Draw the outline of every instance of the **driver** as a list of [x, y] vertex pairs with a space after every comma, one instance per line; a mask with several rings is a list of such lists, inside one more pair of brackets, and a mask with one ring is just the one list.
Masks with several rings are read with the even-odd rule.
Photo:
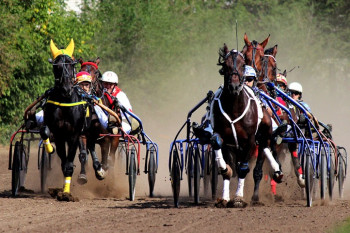
[[[119, 104], [123, 106], [124, 108], [130, 112], [132, 112], [132, 107], [129, 100], [127, 96], [121, 89], [118, 85], [119, 80], [118, 76], [115, 72], [111, 71], [106, 71], [102, 76], [101, 80], [104, 88], [107, 92], [118, 100]], [[128, 114], [124, 113], [126, 114], [122, 114], [122, 127], [124, 131], [128, 134], [132, 131], [136, 130], [139, 126], [139, 124], [135, 119], [131, 117], [131, 125], [128, 123], [126, 118], [130, 119]], [[109, 118], [108, 127], [109, 131], [114, 134], [118, 134], [118, 128], [114, 125], [116, 124], [116, 120], [114, 117], [110, 115]]]

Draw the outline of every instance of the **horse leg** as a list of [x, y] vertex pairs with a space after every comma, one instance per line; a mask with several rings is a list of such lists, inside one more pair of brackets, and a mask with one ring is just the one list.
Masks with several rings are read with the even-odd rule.
[[254, 185], [254, 190], [253, 195], [251, 201], [252, 199], [253, 204], [259, 203], [259, 188], [260, 182], [263, 176], [263, 164], [265, 159], [263, 155], [263, 151], [260, 146], [259, 149], [259, 151], [255, 167], [253, 171]]
[[116, 155], [115, 155], [118, 148], [119, 142], [119, 137], [114, 137], [111, 139], [110, 148], [110, 153], [109, 155], [112, 162], [112, 166], [114, 166], [116, 158]]
[[102, 160], [101, 161], [101, 165], [104, 170], [107, 171], [109, 167], [108, 161], [108, 157], [110, 152], [110, 142], [111, 138], [105, 137], [105, 139], [104, 137], [100, 143], [101, 151]]
[[293, 164], [296, 177], [297, 177], [297, 182], [300, 187], [303, 188], [305, 187], [305, 180], [303, 177], [303, 172], [301, 167], [299, 158], [297, 152], [297, 144], [295, 143], [288, 143], [288, 148], [291, 154]]
[[217, 165], [221, 172], [223, 179], [223, 185], [222, 198], [218, 200], [215, 206], [219, 208], [225, 208], [227, 204], [230, 199], [230, 193], [229, 189], [230, 179], [232, 176], [232, 168], [227, 164], [226, 163], [223, 157], [222, 151], [223, 141], [219, 134], [215, 133], [214, 134], [211, 139], [211, 143], [212, 147], [214, 150], [216, 158]]
[[95, 175], [98, 180], [102, 180], [104, 179], [106, 175], [106, 171], [103, 169], [101, 164], [98, 159], [98, 157], [95, 150], [95, 142], [94, 142], [88, 138], [88, 143], [87, 145], [91, 155], [92, 159], [93, 167], [95, 171]]
[[78, 183], [82, 185], [86, 183], [87, 183], [87, 179], [85, 167], [87, 160], [86, 140], [86, 138], [85, 136], [81, 136], [80, 138], [79, 136], [79, 149], [80, 151], [79, 156], [79, 160], [81, 164], [81, 169], [80, 173], [78, 177]]

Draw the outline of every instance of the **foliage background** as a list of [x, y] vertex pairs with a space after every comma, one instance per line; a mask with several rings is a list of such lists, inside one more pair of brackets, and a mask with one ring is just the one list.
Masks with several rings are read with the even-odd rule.
[[[101, 57], [100, 71], [114, 70], [118, 74], [122, 88], [128, 95], [137, 114], [150, 125], [157, 125], [165, 135], [175, 135], [170, 126], [179, 127], [178, 120], [179, 116], [185, 120], [186, 112], [203, 97], [209, 89], [214, 90], [222, 83], [216, 64], [218, 57], [218, 49], [226, 42], [230, 48], [243, 48], [243, 36], [246, 31], [250, 40], [262, 41], [270, 34], [269, 48], [278, 43], [278, 67], [282, 70], [296, 68], [288, 74], [288, 80], [302, 82], [304, 89], [304, 97], [318, 117], [326, 122], [334, 123], [335, 134], [343, 143], [347, 142], [339, 137], [344, 130], [350, 130], [342, 121], [349, 112], [347, 105], [334, 105], [339, 102], [346, 103], [349, 99], [348, 91], [350, 39], [350, 2], [345, 0], [298, 0], [294, 1], [278, 0], [239, 0], [231, 1], [209, 0], [86, 0], [82, 1], [80, 14], [65, 10], [64, 0], [2, 0], [0, 4], [0, 28], [0, 141], [7, 144], [9, 136], [21, 125], [24, 108], [53, 84], [51, 65], [46, 61], [50, 57], [49, 42], [52, 38], [58, 46], [66, 46], [72, 37], [75, 41], [75, 58], [82, 57], [86, 60]], [[238, 23], [238, 39], [235, 35], [236, 19]]]

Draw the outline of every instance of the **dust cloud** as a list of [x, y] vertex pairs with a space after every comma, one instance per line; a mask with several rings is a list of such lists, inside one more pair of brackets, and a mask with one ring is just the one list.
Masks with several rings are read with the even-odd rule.
[[[159, 168], [156, 182], [155, 195], [171, 195], [171, 190], [168, 165], [169, 147], [179, 129], [186, 120], [187, 114], [199, 101], [205, 97], [208, 90], [216, 90], [223, 82], [223, 77], [219, 76], [217, 62], [219, 49], [226, 42], [231, 49], [236, 43], [229, 41], [216, 41], [204, 48], [208, 50], [201, 58], [189, 56], [188, 60], [176, 68], [178, 72], [159, 77], [159, 85], [149, 84], [145, 80], [140, 88], [134, 83], [124, 89], [131, 101], [135, 113], [142, 119], [145, 131], [159, 146]], [[294, 67], [297, 67], [287, 75], [288, 82], [298, 81], [303, 85], [303, 98], [310, 106], [315, 116], [324, 123], [329, 123], [333, 125], [333, 134], [335, 143], [349, 149], [348, 133], [350, 129], [350, 125], [347, 120], [350, 112], [348, 105], [350, 98], [349, 69], [348, 62], [343, 60], [331, 59], [326, 56], [313, 61], [309, 58], [308, 53], [313, 53], [312, 48], [304, 53], [304, 57], [293, 59], [293, 53], [287, 45], [294, 42], [288, 40], [287, 34], [278, 48], [278, 52], [276, 56], [278, 67], [281, 72], [285, 69], [290, 70]], [[273, 32], [265, 32], [266, 36], [254, 37], [250, 36], [250, 40], [256, 40], [261, 43], [271, 33], [270, 41], [266, 47], [269, 48], [281, 41], [275, 41]], [[197, 111], [192, 120], [197, 122], [204, 113], [204, 107]], [[346, 198], [350, 198], [350, 190], [349, 179], [347, 179], [345, 189]], [[181, 182], [181, 194], [186, 193], [187, 187], [186, 181]], [[290, 174], [286, 174], [292, 182], [296, 183], [293, 171], [290, 168]], [[239, 38], [239, 48], [243, 48], [243, 32]], [[290, 157], [286, 156], [286, 166], [290, 167]], [[302, 37], [298, 43], [304, 43]], [[148, 182], [144, 180], [142, 185]], [[182, 138], [186, 137], [182, 133]], [[288, 58], [285, 54], [289, 54]]]
[[[141, 118], [145, 132], [159, 147], [159, 164], [154, 193], [157, 196], [172, 196], [168, 165], [169, 151], [170, 145], [179, 129], [186, 120], [187, 114], [200, 100], [204, 98], [209, 90], [215, 91], [223, 82], [223, 77], [219, 76], [217, 62], [219, 49], [226, 42], [231, 49], [236, 43], [228, 39], [224, 41], [210, 41], [203, 51], [198, 51], [203, 56], [189, 56], [185, 63], [177, 64], [176, 72], [161, 74], [155, 74], [157, 82], [146, 80], [127, 82], [127, 77], [119, 77], [122, 89], [126, 92], [133, 107], [133, 112]], [[264, 40], [268, 34], [272, 34], [267, 48], [279, 43], [277, 58], [278, 68], [282, 71], [297, 67], [287, 75], [288, 82], [299, 81], [303, 86], [303, 98], [310, 106], [315, 115], [321, 122], [333, 124], [333, 134], [335, 143], [346, 148], [350, 148], [348, 137], [350, 130], [350, 125], [348, 121], [350, 110], [348, 103], [350, 99], [349, 69], [348, 60], [339, 60], [329, 57], [333, 53], [325, 53], [324, 57], [320, 57], [316, 60], [311, 61], [308, 54], [313, 52], [312, 48], [304, 53], [303, 57], [296, 59], [287, 45], [294, 42], [288, 40], [287, 34], [280, 41], [276, 41], [275, 32], [265, 32], [266, 36], [250, 36], [250, 40], [256, 39], [259, 43]], [[119, 198], [128, 196], [128, 186], [125, 171], [124, 161], [120, 161], [120, 163], [114, 172], [114, 179], [108, 178], [103, 181], [97, 181], [93, 174], [93, 169], [88, 170], [89, 182], [86, 186], [79, 186], [74, 178], [72, 191], [84, 197], [112, 197]], [[277, 187], [282, 187], [282, 193], [287, 199], [291, 189], [298, 190], [293, 172], [290, 168], [290, 157], [286, 156], [284, 165], [286, 174], [285, 182]], [[148, 196], [148, 184], [147, 175], [143, 173], [145, 154], [144, 147], [141, 156], [141, 174], [137, 177], [136, 186], [136, 197]], [[205, 111], [205, 105], [193, 115], [192, 120], [198, 122]], [[62, 176], [58, 169], [54, 176], [50, 179], [51, 184], [62, 185], [61, 181], [56, 178]], [[345, 198], [350, 199], [350, 180], [346, 179]], [[187, 191], [187, 185], [184, 179], [181, 184], [181, 195], [185, 195]], [[269, 184], [266, 180], [262, 186], [262, 190], [269, 192]], [[243, 47], [243, 32], [239, 37], [239, 48]], [[75, 177], [79, 172], [78, 158], [76, 159]], [[249, 173], [247, 184], [252, 182], [252, 172]], [[218, 196], [220, 194], [221, 177], [219, 183]], [[178, 138], [185, 138], [184, 131]], [[39, 179], [32, 181], [38, 185]], [[251, 187], [247, 192], [252, 193]], [[295, 196], [301, 194], [296, 191]], [[300, 43], [304, 43], [300, 37]], [[230, 38], [227, 34], [225, 38]]]

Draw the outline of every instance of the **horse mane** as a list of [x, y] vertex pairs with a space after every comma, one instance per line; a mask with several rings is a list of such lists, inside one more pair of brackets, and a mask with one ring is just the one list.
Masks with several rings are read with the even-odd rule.
[[226, 54], [225, 49], [227, 49], [226, 43], [225, 45], [224, 43], [224, 47], [220, 48], [218, 53], [219, 53], [218, 63], [217, 64], [218, 66], [222, 66], [222, 67], [219, 71], [220, 75], [224, 75], [224, 67]]

